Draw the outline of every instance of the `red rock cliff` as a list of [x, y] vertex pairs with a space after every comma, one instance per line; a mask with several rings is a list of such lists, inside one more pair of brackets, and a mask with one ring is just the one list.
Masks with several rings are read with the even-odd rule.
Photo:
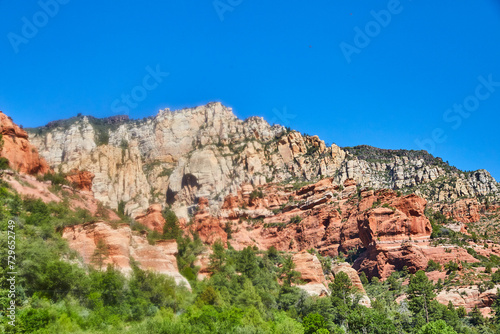
[[0, 156], [8, 159], [11, 168], [22, 173], [33, 174], [45, 174], [50, 170], [48, 165], [44, 159], [40, 157], [36, 148], [29, 143], [27, 131], [25, 131], [15, 124], [12, 121], [9, 117], [0, 111], [0, 133], [2, 134], [3, 142], [3, 147], [0, 151]]

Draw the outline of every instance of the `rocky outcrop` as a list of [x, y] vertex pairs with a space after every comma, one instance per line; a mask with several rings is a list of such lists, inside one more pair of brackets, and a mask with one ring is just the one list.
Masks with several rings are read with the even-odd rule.
[[436, 203], [433, 207], [435, 211], [439, 211], [449, 218], [451, 218], [458, 222], [467, 224], [469, 223], [478, 222], [480, 219], [480, 213], [482, 206], [476, 198], [467, 198], [458, 200], [452, 203]]
[[480, 309], [483, 316], [490, 317], [493, 315], [492, 308], [491, 308], [497, 297], [497, 291], [500, 286], [498, 285], [492, 289], [481, 292], [478, 286], [474, 286], [453, 288], [449, 290], [443, 290], [436, 296], [436, 300], [443, 304], [447, 305], [451, 301], [455, 307], [464, 307], [469, 312], [473, 310], [476, 305]]
[[161, 204], [152, 204], [147, 210], [146, 214], [141, 214], [135, 217], [135, 220], [139, 223], [145, 226], [151, 230], [156, 231], [161, 234], [163, 233], [163, 228], [165, 224], [165, 220], [162, 214], [162, 208]]
[[[360, 238], [365, 247], [378, 243], [408, 240], [428, 239], [432, 231], [431, 225], [424, 213], [427, 201], [415, 195], [411, 195], [402, 197], [397, 197], [391, 192], [379, 194], [377, 198], [378, 203], [373, 201], [372, 196], [363, 198], [359, 206], [366, 206], [366, 202], [372, 203], [372, 207], [358, 216], [358, 225]], [[377, 206], [383, 203], [382, 206]]]
[[37, 148], [30, 143], [27, 132], [19, 127], [19, 126], [13, 123], [12, 119], [0, 111], [0, 132], [1, 136], [0, 145], [0, 156], [9, 160], [9, 167], [21, 173], [32, 174], [44, 174], [49, 171], [49, 167], [45, 160], [39, 156]]
[[340, 272], [344, 272], [348, 276], [351, 281], [352, 285], [356, 292], [360, 297], [359, 303], [364, 306], [371, 307], [371, 302], [365, 290], [358, 274], [356, 270], [352, 268], [350, 264], [345, 262], [341, 262], [332, 264], [332, 273], [337, 276]]
[[329, 294], [328, 286], [325, 278], [321, 264], [317, 256], [305, 251], [292, 255], [292, 259], [295, 264], [295, 270], [301, 274], [300, 280], [305, 283], [296, 286], [306, 291], [309, 295], [316, 296], [323, 296]]
[[71, 171], [70, 171], [66, 177], [66, 178], [70, 183], [74, 185], [74, 187], [80, 190], [90, 192], [92, 189], [92, 182], [95, 176], [95, 175], [90, 172], [86, 171], [80, 171], [76, 169], [75, 169]]
[[102, 206], [102, 204], [93, 197], [92, 194], [87, 192], [78, 190], [65, 185], [62, 186], [59, 192], [53, 193], [51, 187], [52, 185], [50, 181], [38, 181], [35, 176], [23, 174], [16, 174], [13, 172], [7, 172], [3, 177], [10, 187], [23, 197], [30, 197], [40, 199], [45, 203], [54, 202], [61, 202], [65, 197], [68, 198], [69, 209], [74, 210], [81, 209], [88, 210], [91, 215], [105, 218], [111, 221], [120, 219], [114, 211]]
[[218, 240], [230, 243], [237, 251], [249, 246], [255, 246], [262, 250], [267, 250], [272, 246], [281, 251], [290, 252], [301, 252], [313, 248], [325, 256], [335, 257], [346, 253], [359, 254], [353, 266], [356, 270], [363, 271], [370, 277], [375, 276], [385, 279], [395, 270], [401, 270], [405, 267], [412, 273], [426, 268], [429, 260], [433, 260], [444, 265], [450, 261], [463, 261], [474, 263], [479, 261], [462, 248], [449, 245], [433, 246], [430, 239], [432, 229], [429, 221], [425, 215], [426, 200], [414, 195], [399, 195], [391, 190], [374, 190], [358, 188], [354, 180], [346, 180], [342, 187], [334, 182], [334, 178], [326, 178], [296, 190], [286, 185], [282, 186], [269, 184], [256, 188], [250, 185], [245, 185], [234, 195], [227, 196], [221, 209], [215, 212], [210, 211], [208, 199], [200, 199], [198, 209], [189, 225], [182, 228], [197, 232], [205, 243], [212, 244]]
[[190, 288], [189, 282], [178, 272], [176, 257], [177, 251], [177, 244], [175, 240], [158, 241], [155, 245], [150, 245], [147, 240], [146, 236], [133, 233], [127, 224], [122, 224], [115, 228], [104, 222], [88, 223], [64, 228], [62, 237], [67, 240], [70, 248], [78, 252], [85, 264], [97, 267], [101, 266], [105, 267], [109, 264], [114, 266], [126, 275], [130, 275], [132, 270], [130, 259], [136, 261], [139, 267], [144, 270], [150, 270], [173, 277], [176, 283]]
[[336, 178], [338, 182], [342, 182], [346, 179], [351, 178], [361, 185], [378, 189], [400, 189], [405, 192], [414, 192], [421, 197], [433, 202], [444, 201], [453, 201], [463, 197], [473, 197], [491, 194], [499, 198], [500, 186], [492, 176], [485, 170], [479, 170], [472, 172], [463, 172], [424, 151], [388, 150], [363, 145], [344, 149], [347, 151], [347, 160], [343, 161]]
[[[498, 193], [499, 186], [486, 171], [462, 173], [424, 152], [382, 150], [383, 154], [374, 148], [363, 150], [350, 148], [346, 151], [335, 145], [328, 146], [316, 136], [306, 136], [277, 125], [271, 126], [263, 118], [255, 117], [240, 121], [230, 109], [218, 103], [210, 103], [204, 106], [176, 111], [160, 110], [157, 116], [135, 121], [124, 119], [97, 119], [85, 116], [57, 122], [48, 126], [30, 130], [30, 138], [51, 166], [67, 172], [75, 168], [88, 171], [95, 175], [91, 189], [97, 198], [115, 209], [122, 200], [127, 204], [126, 211], [133, 216], [146, 209], [153, 202], [167, 203], [172, 206], [178, 215], [187, 218], [200, 197], [208, 198], [211, 210], [220, 209], [226, 195], [236, 195], [243, 183], [258, 187], [268, 182], [280, 182], [295, 179], [310, 181], [322, 177], [335, 177], [336, 183], [341, 184], [350, 178], [362, 187], [402, 189], [406, 191], [417, 190], [422, 197], [434, 200]], [[439, 190], [430, 193], [425, 185]]]

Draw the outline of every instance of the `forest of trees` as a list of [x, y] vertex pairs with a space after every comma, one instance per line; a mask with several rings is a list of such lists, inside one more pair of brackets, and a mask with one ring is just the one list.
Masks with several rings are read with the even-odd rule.
[[[71, 223], [76, 224], [88, 220], [90, 213], [84, 210], [71, 211], [67, 202], [46, 204], [39, 200], [27, 198], [22, 199], [2, 183], [0, 188], [1, 264], [0, 286], [1, 328], [6, 333], [237, 333], [284, 333], [288, 334], [365, 333], [389, 334], [394, 333], [500, 333], [499, 317], [485, 319], [477, 308], [468, 314], [464, 308], [456, 308], [452, 305], [441, 305], [435, 300], [436, 288], [422, 270], [411, 276], [406, 272], [395, 273], [383, 282], [373, 278], [370, 282], [362, 276], [365, 288], [372, 301], [372, 309], [358, 304], [359, 297], [347, 275], [341, 273], [336, 276], [330, 287], [332, 294], [326, 297], [311, 297], [293, 285], [301, 280], [289, 255], [272, 248], [265, 252], [249, 247], [241, 251], [234, 250], [230, 244], [215, 243], [210, 260], [211, 277], [203, 281], [196, 281], [197, 269], [193, 264], [196, 257], [205, 247], [196, 235], [182, 236], [176, 225], [177, 219], [171, 212], [165, 211], [167, 223], [164, 234], [177, 239], [179, 246], [178, 265], [180, 271], [190, 282], [193, 291], [181, 286], [176, 286], [173, 279], [163, 275], [141, 270], [135, 264], [131, 277], [127, 278], [111, 266], [101, 270], [82, 267], [60, 234], [61, 227]], [[17, 269], [16, 296], [17, 310], [16, 327], [9, 326], [6, 311], [9, 304], [7, 274], [7, 232], [9, 219], [15, 219], [17, 240], [16, 251]], [[106, 253], [105, 247], [101, 245], [92, 260], [101, 264]], [[394, 299], [403, 291], [409, 298], [399, 304]], [[408, 285], [401, 284], [408, 279]]]

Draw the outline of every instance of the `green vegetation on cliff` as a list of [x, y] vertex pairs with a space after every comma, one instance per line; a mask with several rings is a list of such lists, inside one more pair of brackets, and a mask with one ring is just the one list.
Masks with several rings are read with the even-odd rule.
[[[373, 302], [373, 308], [367, 308], [359, 304], [359, 298], [348, 275], [338, 273], [331, 285], [331, 296], [311, 297], [294, 285], [301, 282], [289, 255], [278, 251], [272, 247], [264, 253], [250, 246], [241, 251], [234, 250], [230, 244], [215, 243], [210, 258], [211, 277], [202, 281], [196, 280], [197, 268], [192, 264], [204, 247], [197, 236], [180, 236], [175, 215], [169, 210], [163, 212], [168, 222], [163, 237], [176, 238], [179, 246], [178, 265], [181, 273], [189, 279], [193, 291], [178, 285], [168, 276], [142, 270], [133, 264], [133, 271], [129, 278], [110, 265], [105, 271], [79, 265], [75, 254], [58, 232], [62, 226], [91, 221], [92, 217], [87, 211], [71, 212], [67, 203], [47, 203], [31, 198], [21, 198], [3, 183], [0, 187], [0, 250], [1, 272], [0, 287], [1, 329], [8, 333], [287, 333], [384, 333], [497, 333], [497, 318], [484, 319], [478, 310], [466, 315], [463, 309], [441, 305], [435, 299], [436, 288], [421, 271], [412, 276], [404, 272], [394, 274], [383, 283], [374, 277], [370, 283], [363, 274], [362, 281]], [[17, 308], [16, 327], [9, 326], [5, 311], [9, 305], [8, 258], [7, 235], [9, 219], [16, 220], [16, 302]], [[408, 299], [400, 304], [395, 302], [396, 297], [406, 292]], [[410, 281], [407, 288], [401, 284], [406, 280]]]

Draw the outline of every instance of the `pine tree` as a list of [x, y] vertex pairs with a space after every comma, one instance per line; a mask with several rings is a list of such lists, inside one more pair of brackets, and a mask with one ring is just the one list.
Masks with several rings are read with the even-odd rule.
[[96, 245], [96, 249], [95, 249], [91, 259], [91, 263], [92, 263], [98, 267], [98, 269], [101, 269], [103, 265], [105, 259], [109, 254], [109, 252], [106, 244], [103, 239], [99, 239]]
[[213, 253], [209, 256], [210, 264], [209, 262], [209, 267], [208, 269], [213, 273], [220, 271], [224, 266], [227, 258], [226, 251], [222, 242], [223, 241], [217, 240], [212, 247], [212, 249]]
[[411, 311], [416, 314], [423, 310], [425, 317], [426, 322], [429, 323], [429, 312], [431, 301], [435, 298], [434, 287], [431, 281], [430, 281], [422, 270], [419, 270], [416, 274], [411, 276], [410, 281], [408, 287], [408, 292], [409, 306]]
[[283, 261], [283, 264], [280, 270], [280, 276], [279, 276], [283, 281], [284, 285], [290, 287], [292, 283], [295, 283], [300, 277], [301, 276], [299, 272], [294, 270], [295, 268], [295, 264], [293, 261], [291, 256], [287, 256]]

